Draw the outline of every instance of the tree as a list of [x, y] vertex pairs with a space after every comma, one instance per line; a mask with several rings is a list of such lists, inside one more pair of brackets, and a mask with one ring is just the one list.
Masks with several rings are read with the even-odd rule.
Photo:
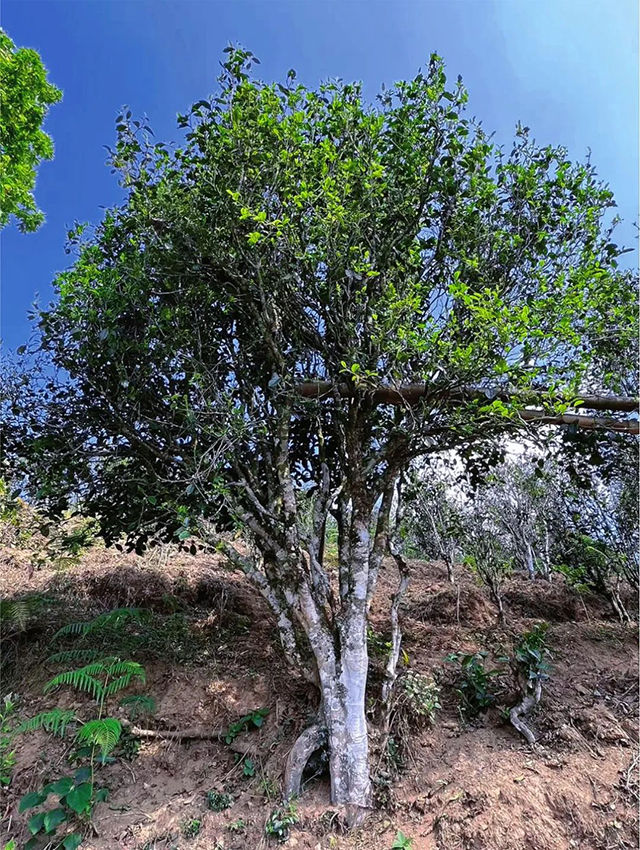
[[432, 465], [422, 469], [415, 469], [411, 490], [404, 495], [408, 504], [407, 512], [407, 524], [409, 536], [412, 542], [419, 550], [421, 555], [442, 561], [446, 567], [448, 581], [454, 582], [454, 568], [463, 537], [463, 510], [460, 499], [456, 499], [456, 488], [459, 488], [459, 482], [447, 476], [443, 469], [437, 469]]
[[0, 123], [0, 228], [5, 226], [14, 215], [22, 232], [31, 232], [37, 230], [44, 220], [44, 215], [36, 206], [33, 191], [35, 186], [37, 169], [41, 162], [53, 158], [53, 146], [51, 138], [42, 129], [49, 107], [62, 99], [62, 92], [48, 81], [47, 72], [38, 53], [34, 49], [22, 48], [17, 49], [7, 34], [0, 30], [0, 85], [3, 117]]
[[[441, 58], [433, 56], [426, 71], [381, 93], [376, 107], [363, 103], [360, 85], [329, 81], [314, 91], [296, 83], [293, 71], [283, 84], [266, 84], [251, 77], [252, 54], [230, 48], [216, 97], [195, 104], [178, 122], [188, 131], [183, 148], [152, 142], [147, 127], [123, 113], [111, 157], [128, 195], [92, 232], [77, 228], [70, 236], [79, 253], [74, 265], [56, 279], [57, 301], [39, 313], [40, 348], [69, 379], [58, 384], [44, 372], [38, 413], [25, 422], [33, 396], [12, 410], [15, 427], [7, 443], [14, 467], [29, 464], [24, 483], [55, 511], [72, 499], [98, 520], [108, 543], [124, 535], [140, 552], [155, 533], [184, 540], [195, 534], [218, 549], [257, 586], [275, 614], [286, 659], [319, 686], [318, 720], [293, 747], [287, 793], [298, 791], [299, 764], [324, 740], [328, 743], [332, 799], [356, 823], [371, 804], [366, 705], [368, 612], [389, 539], [391, 510], [397, 483], [413, 458], [456, 448], [470, 464], [488, 459], [496, 440], [525, 426], [516, 398], [534, 398], [549, 414], [561, 413], [580, 391], [617, 392], [615, 367], [627, 356], [635, 318], [635, 277], [617, 267], [620, 253], [603, 221], [614, 200], [590, 164], [571, 164], [563, 147], [537, 147], [526, 128], [518, 128], [512, 153], [505, 154], [464, 111], [468, 96], [460, 81], [448, 88]], [[375, 389], [425, 381], [429, 390], [414, 404], [378, 404]], [[336, 516], [339, 558], [335, 572], [322, 559], [325, 522], [330, 512]], [[297, 390], [300, 382], [328, 382], [334, 389], [323, 398], [307, 398]], [[241, 528], [247, 547], [234, 546], [219, 532], [233, 523]], [[484, 392], [450, 399], [460, 387], [474, 385]], [[497, 399], [495, 386], [514, 395]]]

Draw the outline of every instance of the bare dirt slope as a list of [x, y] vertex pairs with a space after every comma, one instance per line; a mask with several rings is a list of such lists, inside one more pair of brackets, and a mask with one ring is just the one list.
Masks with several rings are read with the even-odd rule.
[[[507, 625], [498, 629], [492, 605], [470, 578], [461, 577], [460, 590], [447, 584], [440, 566], [413, 562], [413, 582], [404, 609], [405, 646], [411, 669], [432, 673], [441, 687], [442, 708], [433, 727], [414, 731], [400, 775], [389, 786], [374, 754], [379, 807], [361, 831], [345, 835], [330, 804], [327, 778], [321, 774], [309, 781], [298, 805], [299, 818], [287, 845], [302, 848], [391, 848], [398, 829], [413, 839], [413, 850], [566, 850], [608, 850], [637, 847], [637, 625], [624, 626], [613, 620], [605, 604], [595, 598], [575, 596], [562, 585], [513, 579], [506, 593]], [[266, 706], [270, 711], [262, 729], [239, 735], [232, 748], [223, 741], [128, 741], [127, 755], [101, 770], [101, 781], [111, 789], [109, 800], [95, 807], [94, 826], [82, 847], [104, 850], [111, 848], [224, 848], [228, 850], [276, 846], [265, 837], [265, 823], [278, 799], [278, 785], [290, 742], [309, 721], [315, 707], [313, 689], [283, 667], [273, 622], [259, 597], [238, 576], [228, 573], [216, 559], [173, 554], [167, 559], [142, 559], [95, 550], [68, 571], [41, 570], [30, 576], [16, 553], [0, 553], [0, 589], [5, 599], [35, 594], [37, 602], [26, 630], [4, 640], [2, 693], [19, 693], [18, 721], [55, 705], [76, 708], [83, 717], [90, 709], [87, 700], [68, 690], [44, 697], [43, 685], [60, 667], [44, 663], [53, 648], [72, 647], [73, 641], [52, 643], [52, 635], [62, 624], [87, 619], [117, 606], [136, 606], [150, 612], [144, 623], [103, 638], [109, 651], [142, 661], [148, 682], [135, 690], [154, 696], [158, 710], [144, 725], [160, 730], [221, 729], [251, 710]], [[554, 667], [534, 722], [540, 743], [530, 747], [505, 721], [498, 707], [516, 696], [507, 669], [495, 682], [500, 691], [498, 706], [477, 722], [466, 722], [459, 711], [454, 666], [446, 660], [450, 652], [488, 650], [490, 664], [509, 652], [515, 636], [541, 620], [547, 620]], [[16, 805], [23, 794], [64, 773], [72, 743], [40, 732], [18, 737], [12, 785], [1, 793], [2, 839], [14, 837], [19, 847], [28, 833]], [[396, 579], [391, 565], [382, 579], [373, 612], [372, 695], [375, 699], [376, 647], [384, 644], [387, 603]], [[233, 795], [233, 805], [222, 813], [209, 810], [206, 795], [211, 789]]]

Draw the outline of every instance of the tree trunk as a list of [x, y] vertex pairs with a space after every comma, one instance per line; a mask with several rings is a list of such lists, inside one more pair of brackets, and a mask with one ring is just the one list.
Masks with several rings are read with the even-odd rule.
[[531, 545], [528, 541], [525, 540], [524, 545], [524, 554], [525, 564], [530, 580], [535, 580], [535, 569], [533, 553]]

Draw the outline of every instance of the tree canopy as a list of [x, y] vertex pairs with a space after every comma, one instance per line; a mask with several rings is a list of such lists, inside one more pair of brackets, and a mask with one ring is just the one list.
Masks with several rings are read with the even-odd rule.
[[47, 80], [47, 72], [38, 53], [30, 48], [18, 48], [4, 31], [0, 30], [0, 83], [2, 118], [0, 122], [0, 228], [5, 226], [14, 215], [22, 232], [33, 232], [44, 222], [44, 215], [37, 207], [34, 196], [37, 169], [41, 162], [53, 158], [53, 144], [50, 136], [41, 129], [50, 106], [62, 100], [62, 92]]

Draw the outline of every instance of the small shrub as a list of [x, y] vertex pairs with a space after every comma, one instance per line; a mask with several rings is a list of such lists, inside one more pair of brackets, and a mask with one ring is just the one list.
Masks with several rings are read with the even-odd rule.
[[474, 654], [455, 653], [449, 656], [448, 660], [460, 665], [460, 678], [457, 692], [461, 699], [463, 710], [472, 717], [487, 710], [495, 701], [495, 696], [491, 691], [491, 680], [500, 673], [498, 669], [485, 670], [485, 660], [487, 653], [482, 651]]
[[246, 822], [242, 818], [238, 818], [237, 820], [232, 822], [228, 824], [228, 830], [235, 833], [243, 833], [246, 828]]
[[414, 671], [409, 671], [399, 679], [400, 695], [399, 699], [409, 713], [419, 720], [423, 720], [433, 724], [435, 720], [436, 714], [441, 707], [439, 700], [440, 689], [432, 678]]
[[514, 658], [516, 664], [526, 681], [533, 683], [537, 680], [544, 680], [548, 678], [550, 667], [548, 660], [551, 654], [547, 644], [547, 637], [548, 623], [541, 623], [536, 625], [530, 631], [523, 633], [515, 647]]
[[281, 807], [274, 808], [270, 814], [265, 826], [265, 834], [270, 837], [275, 837], [278, 841], [283, 842], [287, 840], [290, 833], [291, 827], [297, 823], [299, 819], [295, 802], [291, 801]]
[[184, 838], [189, 839], [197, 837], [201, 831], [202, 823], [198, 818], [191, 818], [183, 821], [181, 825], [181, 833]]
[[218, 791], [215, 789], [208, 791], [206, 796], [208, 808], [212, 811], [217, 812], [221, 812], [231, 807], [233, 803], [233, 798], [230, 794]]

